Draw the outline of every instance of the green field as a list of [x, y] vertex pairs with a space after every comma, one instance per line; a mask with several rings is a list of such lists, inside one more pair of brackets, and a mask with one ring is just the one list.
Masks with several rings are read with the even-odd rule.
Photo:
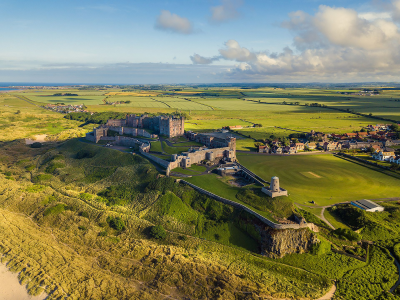
[[266, 180], [269, 181], [272, 176], [278, 176], [282, 187], [288, 190], [291, 199], [295, 202], [303, 204], [315, 201], [317, 205], [327, 205], [342, 202], [363, 199], [373, 199], [395, 197], [399, 197], [399, 192], [400, 180], [382, 173], [330, 155], [305, 155], [283, 156], [267, 156], [252, 154], [245, 154], [239, 153], [238, 158], [241, 163], [252, 171]]
[[[246, 90], [217, 88], [211, 89], [198, 89], [184, 88], [182, 92], [173, 93], [156, 91], [142, 93], [138, 91], [124, 95], [108, 95], [109, 91], [61, 90], [56, 92], [67, 92], [76, 93], [80, 96], [62, 97], [53, 97], [54, 91], [39, 90], [35, 91], [16, 92], [38, 103], [52, 103], [63, 102], [67, 104], [79, 104], [83, 103], [88, 106], [89, 111], [116, 111], [128, 113], [172, 113], [178, 110], [189, 115], [185, 123], [186, 130], [204, 131], [218, 129], [225, 126], [241, 125], [245, 128], [239, 131], [247, 137], [258, 139], [264, 139], [273, 134], [278, 137], [285, 136], [295, 132], [307, 132], [313, 130], [331, 133], [345, 133], [360, 129], [366, 125], [387, 122], [367, 117], [370, 113], [374, 116], [389, 118], [395, 120], [400, 120], [400, 101], [394, 101], [400, 99], [400, 91], [383, 91], [380, 95], [371, 97], [339, 94], [339, 90], [317, 89], [285, 89], [263, 88]], [[129, 103], [113, 105], [104, 105], [103, 98], [110, 102], [129, 101]], [[308, 106], [312, 103], [317, 103], [328, 107], [318, 107]], [[238, 147], [244, 150], [252, 148], [239, 143]], [[252, 128], [253, 124], [261, 124], [262, 128]], [[367, 114], [362, 116], [351, 113], [357, 112]], [[283, 105], [284, 102], [288, 104], [294, 105]]]

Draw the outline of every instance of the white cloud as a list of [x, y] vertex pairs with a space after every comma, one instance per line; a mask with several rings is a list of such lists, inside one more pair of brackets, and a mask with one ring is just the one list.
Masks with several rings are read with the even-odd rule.
[[[392, 18], [388, 18], [388, 13], [366, 13], [360, 14], [351, 9], [332, 7], [321, 5], [314, 16], [301, 11], [290, 13], [288, 21], [282, 23], [282, 27], [286, 28], [294, 33], [293, 48], [286, 47], [281, 53], [255, 52], [242, 46], [235, 40], [228, 40], [223, 48], [218, 50], [223, 59], [239, 63], [234, 68], [230, 68], [226, 76], [232, 80], [255, 81], [272, 80], [276, 82], [280, 80], [285, 81], [291, 80], [298, 81], [322, 80], [341, 81], [379, 78], [385, 80], [399, 80], [400, 62], [400, 39], [399, 28]], [[393, 6], [398, 5], [400, 13], [400, 0], [393, 2]]]
[[369, 21], [373, 21], [379, 19], [391, 19], [391, 14], [388, 12], [364, 12], [366, 13], [361, 13], [360, 12], [359, 17], [365, 19]]
[[355, 47], [363, 49], [380, 49], [385, 48], [394, 41], [398, 42], [400, 38], [397, 25], [393, 22], [381, 19], [370, 21], [359, 17], [356, 11], [344, 8], [334, 8], [322, 5], [313, 19], [313, 24], [317, 30], [333, 44], [343, 46]]
[[155, 26], [157, 29], [170, 31], [173, 32], [183, 34], [189, 34], [193, 33], [193, 30], [191, 22], [186, 18], [178, 16], [177, 14], [172, 14], [170, 11], [166, 10], [162, 10], [156, 21], [156, 25]]
[[229, 60], [234, 60], [240, 62], [252, 61], [256, 59], [256, 55], [247, 49], [240, 46], [238, 42], [234, 40], [228, 40], [225, 44], [226, 48], [224, 49], [220, 49], [219, 51], [222, 57]]
[[238, 13], [238, 8], [242, 5], [242, 1], [240, 0], [222, 0], [221, 5], [213, 7], [211, 7], [211, 14], [210, 21], [214, 23], [218, 23], [225, 22], [230, 20], [237, 19], [240, 15], [239, 11]]
[[211, 64], [211, 63], [220, 59], [220, 56], [216, 56], [209, 58], [201, 56], [197, 54], [192, 55], [194, 56], [190, 56], [191, 61], [192, 59], [193, 64]]

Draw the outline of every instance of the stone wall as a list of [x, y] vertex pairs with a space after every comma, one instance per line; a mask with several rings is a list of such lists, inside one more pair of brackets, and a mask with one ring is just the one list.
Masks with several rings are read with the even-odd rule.
[[148, 153], [147, 153], [141, 149], [140, 148], [140, 153], [147, 158], [168, 169], [169, 167], [170, 162], [167, 161], [152, 155]]
[[247, 212], [256, 217], [265, 224], [270, 227], [274, 229], [291, 229], [310, 228], [311, 230], [315, 229], [314, 224], [302, 223], [304, 224], [279, 224], [275, 223], [264, 217], [247, 207], [243, 205], [216, 195], [197, 186], [184, 180], [179, 179], [176, 181], [186, 184], [190, 186], [199, 192], [204, 194], [216, 200], [221, 202], [232, 206], [236, 208], [245, 210]]

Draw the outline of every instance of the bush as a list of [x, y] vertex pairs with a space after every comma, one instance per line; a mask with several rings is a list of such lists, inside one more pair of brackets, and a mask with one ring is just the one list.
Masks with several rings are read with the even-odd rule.
[[6, 176], [10, 176], [13, 174], [9, 171], [7, 171], [3, 174]]
[[151, 227], [150, 233], [151, 237], [155, 238], [156, 239], [165, 239], [167, 235], [167, 234], [163, 226], [159, 225], [158, 225]]
[[44, 212], [44, 216], [48, 216], [48, 215], [61, 213], [66, 210], [65, 209], [66, 205], [64, 204], [58, 204], [52, 207], [47, 208]]
[[38, 183], [39, 182], [48, 180], [52, 178], [52, 175], [48, 174], [40, 174], [36, 176], [35, 176], [32, 181], [35, 183]]
[[96, 154], [96, 152], [92, 150], [83, 149], [79, 151], [78, 152], [76, 155], [76, 159], [91, 158], [95, 156]]
[[107, 223], [108, 223], [110, 227], [116, 230], [121, 231], [125, 230], [125, 228], [126, 228], [123, 220], [119, 217], [108, 217], [107, 219]]
[[31, 148], [41, 148], [42, 146], [43, 145], [39, 142], [35, 142], [31, 144]]
[[30, 172], [31, 171], [35, 169], [35, 166], [33, 165], [29, 165], [25, 167], [26, 170]]
[[88, 229], [84, 226], [80, 225], [79, 227], [78, 225], [78, 229], [85, 231]]
[[79, 215], [79, 216], [87, 218], [89, 218], [89, 214], [87, 212], [83, 211], [84, 212], [80, 212]]
[[50, 174], [54, 173], [55, 170], [59, 168], [64, 168], [65, 166], [64, 164], [57, 162], [52, 162], [45, 170], [46, 173], [50, 173]]
[[104, 237], [108, 235], [107, 231], [101, 231], [103, 232], [99, 232], [98, 236], [100, 236]]
[[347, 240], [352, 241], [357, 241], [361, 240], [361, 236], [357, 233], [349, 229], [339, 228], [332, 232], [333, 235], [338, 238]]
[[325, 254], [331, 252], [331, 244], [327, 241], [322, 240], [317, 244], [313, 245], [311, 248], [311, 253], [315, 255], [320, 255]]

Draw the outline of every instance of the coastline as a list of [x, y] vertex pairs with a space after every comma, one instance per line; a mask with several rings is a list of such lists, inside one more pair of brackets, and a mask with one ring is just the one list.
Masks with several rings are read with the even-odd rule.
[[43, 300], [48, 296], [44, 293], [38, 296], [33, 296], [29, 295], [25, 285], [20, 285], [18, 278], [18, 274], [10, 271], [5, 264], [1, 263], [0, 264], [0, 300], [8, 300], [12, 299], [19, 300]]

